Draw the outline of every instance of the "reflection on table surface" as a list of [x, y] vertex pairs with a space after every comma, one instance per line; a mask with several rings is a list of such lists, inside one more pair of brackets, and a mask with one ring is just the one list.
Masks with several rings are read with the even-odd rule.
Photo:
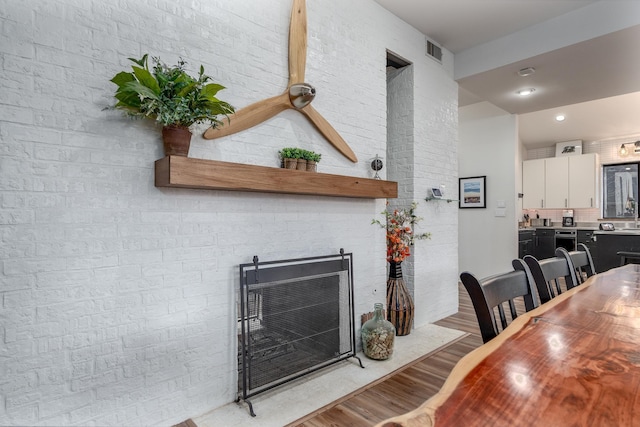
[[416, 410], [383, 422], [378, 426], [527, 426], [627, 426], [640, 425], [640, 265], [629, 264], [591, 277], [586, 283], [567, 292], [518, 318], [496, 338], [469, 354], [456, 365], [440, 392]]

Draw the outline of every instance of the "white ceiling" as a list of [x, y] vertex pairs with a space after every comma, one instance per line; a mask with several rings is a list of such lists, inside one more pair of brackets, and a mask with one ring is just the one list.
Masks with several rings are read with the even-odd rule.
[[[632, 0], [535, 0], [374, 0], [379, 4], [455, 55], [456, 79], [460, 88], [459, 103], [460, 107], [482, 101], [487, 101], [510, 113], [519, 115], [520, 140], [529, 148], [552, 146], [557, 142], [578, 139], [589, 141], [626, 137], [637, 138], [640, 134], [640, 1]], [[527, 99], [516, 96], [515, 90], [533, 86], [537, 90]], [[532, 76], [521, 78], [516, 71], [526, 67], [533, 67], [537, 70]], [[484, 69], [467, 71], [469, 61], [481, 62]], [[553, 119], [558, 112], [568, 117], [560, 124]], [[501, 50], [514, 52], [510, 57]]]

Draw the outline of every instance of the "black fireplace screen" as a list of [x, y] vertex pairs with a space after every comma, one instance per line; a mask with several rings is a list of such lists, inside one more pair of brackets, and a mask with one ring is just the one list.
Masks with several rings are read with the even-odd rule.
[[[353, 306], [352, 257], [341, 250], [339, 255], [266, 262], [259, 262], [256, 255], [253, 264], [240, 264], [239, 320], [239, 394], [246, 402], [249, 397], [344, 359], [355, 356], [355, 336]], [[250, 403], [251, 414], [255, 416]]]

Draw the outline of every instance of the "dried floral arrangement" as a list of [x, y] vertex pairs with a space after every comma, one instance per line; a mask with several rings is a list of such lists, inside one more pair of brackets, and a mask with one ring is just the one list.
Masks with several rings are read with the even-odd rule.
[[372, 224], [377, 224], [386, 229], [387, 255], [387, 261], [400, 263], [410, 255], [410, 247], [414, 245], [415, 240], [428, 239], [432, 236], [427, 232], [419, 234], [414, 234], [414, 226], [423, 219], [415, 215], [415, 211], [417, 207], [417, 203], [413, 202], [409, 208], [396, 208], [390, 211], [388, 205], [386, 210], [381, 213], [385, 216], [385, 224], [377, 219], [372, 220]]

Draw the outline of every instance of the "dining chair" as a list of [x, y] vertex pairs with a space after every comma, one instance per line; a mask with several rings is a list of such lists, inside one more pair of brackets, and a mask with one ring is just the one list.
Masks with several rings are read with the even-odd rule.
[[620, 257], [620, 266], [624, 266], [628, 263], [638, 263], [639, 260], [640, 262], [640, 252], [632, 251], [618, 251], [617, 250], [616, 255]]
[[561, 279], [564, 280], [565, 288], [568, 290], [578, 285], [576, 274], [569, 256], [557, 256], [540, 260], [530, 255], [524, 255], [523, 260], [529, 268], [538, 293], [539, 299], [542, 304], [549, 301], [557, 295], [562, 294]]
[[577, 284], [583, 284], [587, 279], [595, 274], [595, 268], [591, 254], [587, 246], [582, 243], [578, 243], [576, 251], [568, 251], [564, 248], [557, 248], [555, 252], [557, 257], [565, 257], [572, 265], [576, 273]]
[[[513, 260], [514, 271], [495, 275], [479, 280], [470, 271], [461, 273], [460, 278], [471, 298], [480, 328], [482, 338], [484, 343], [488, 342], [495, 337], [508, 326], [503, 304], [507, 302], [509, 306], [512, 321], [518, 316], [514, 299], [522, 297], [524, 301], [525, 311], [529, 311], [539, 305], [536, 294], [533, 290], [533, 279], [527, 265], [520, 259]], [[499, 329], [495, 314], [495, 309], [499, 312], [501, 330]]]

